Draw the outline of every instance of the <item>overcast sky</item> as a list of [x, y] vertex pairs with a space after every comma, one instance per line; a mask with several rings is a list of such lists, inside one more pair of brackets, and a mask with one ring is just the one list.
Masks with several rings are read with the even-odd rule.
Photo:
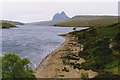
[[44, 21], [51, 20], [54, 14], [57, 13], [61, 13], [59, 12], [65, 11], [66, 14], [70, 17], [72, 17], [76, 15], [118, 15], [118, 2], [3, 2], [2, 5], [2, 19], [7, 20], [19, 21], [24, 22], [33, 22]]

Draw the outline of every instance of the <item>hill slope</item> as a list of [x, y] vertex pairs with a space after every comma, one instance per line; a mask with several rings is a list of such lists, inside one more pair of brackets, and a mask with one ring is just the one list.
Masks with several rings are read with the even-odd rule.
[[0, 28], [8, 29], [11, 28], [15, 28], [17, 26], [9, 23], [4, 22], [0, 22]]
[[15, 21], [11, 21], [5, 20], [0, 20], [0, 22], [11, 23], [9, 24], [18, 25], [24, 25], [24, 23], [19, 22]]
[[[120, 74], [119, 71], [118, 71], [120, 67], [119, 66], [120, 50], [120, 35], [119, 37], [120, 33], [119, 31], [120, 27], [120, 24], [118, 23], [110, 25], [106, 25], [99, 27], [91, 27], [91, 28], [79, 31], [70, 32], [70, 34], [74, 35], [76, 37], [75, 41], [77, 41], [79, 45], [80, 44], [84, 45], [83, 47], [84, 49], [78, 53], [79, 57], [81, 57], [85, 59], [86, 61], [84, 63], [80, 64], [76, 64], [74, 63], [73, 67], [78, 69], [83, 69], [87, 70], [92, 69], [94, 71], [99, 72], [99, 75], [95, 78], [112, 78], [108, 80], [118, 80], [118, 75], [120, 78]], [[74, 57], [71, 55], [67, 55], [67, 56], [71, 56]], [[67, 58], [66, 57], [66, 56], [63, 57]], [[68, 58], [70, 57], [67, 57]]]
[[76, 16], [72, 18], [68, 21], [62, 22], [58, 24], [53, 25], [55, 26], [59, 26], [68, 27], [87, 27], [91, 26], [92, 27], [97, 26], [101, 26], [107, 24], [105, 25], [109, 24], [113, 24], [118, 22], [118, 17], [116, 16]]

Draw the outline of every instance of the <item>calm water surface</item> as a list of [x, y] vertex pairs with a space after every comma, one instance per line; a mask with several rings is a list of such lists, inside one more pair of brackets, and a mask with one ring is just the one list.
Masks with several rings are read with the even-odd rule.
[[[59, 46], [66, 40], [62, 37], [56, 35], [63, 34], [73, 31], [73, 27], [59, 27], [47, 26], [27, 25], [18, 25], [19, 28], [5, 29], [2, 30], [2, 51], [3, 55], [9, 53], [14, 53], [18, 55], [22, 58], [28, 58], [32, 63], [33, 64], [32, 67], [34, 69], [38, 66], [43, 59], [50, 53], [59, 47]], [[78, 30], [82, 29], [86, 29], [84, 28], [77, 28]]]

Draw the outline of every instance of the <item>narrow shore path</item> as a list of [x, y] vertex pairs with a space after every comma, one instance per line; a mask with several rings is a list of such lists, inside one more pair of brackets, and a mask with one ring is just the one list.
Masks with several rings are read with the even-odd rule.
[[[69, 34], [64, 34], [66, 35], [60, 35], [66, 39], [66, 40], [60, 47], [51, 53], [45, 58], [44, 59], [39, 66], [35, 71], [35, 76], [36, 74], [37, 78], [81, 78], [81, 74], [84, 73], [88, 73], [89, 78], [92, 78], [96, 76], [97, 75], [99, 74], [96, 72], [91, 71], [93, 70], [89, 70], [85, 71], [84, 69], [78, 70], [80, 69], [73, 69], [75, 68], [68, 66], [70, 65], [65, 65], [64, 66], [63, 61], [61, 57], [62, 55], [72, 53], [78, 53], [81, 49], [78, 47], [73, 46], [70, 44], [74, 44], [77, 42], [74, 42], [74, 36], [73, 36]], [[81, 59], [77, 62], [80, 63], [84, 62], [86, 61], [82, 58], [79, 58]], [[69, 71], [70, 72], [61, 71], [66, 67]]]

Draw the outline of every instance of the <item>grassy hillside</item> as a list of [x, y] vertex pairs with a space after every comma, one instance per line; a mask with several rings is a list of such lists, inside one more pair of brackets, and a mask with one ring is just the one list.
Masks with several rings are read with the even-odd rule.
[[0, 22], [3, 22], [15, 25], [24, 25], [24, 23], [19, 22], [15, 21], [11, 21], [5, 20], [0, 20]]
[[7, 29], [11, 28], [15, 28], [17, 26], [9, 23], [3, 22], [0, 23], [0, 28]]
[[[92, 69], [94, 71], [99, 72], [99, 75], [95, 78], [114, 78], [108, 80], [117, 80], [119, 75], [120, 78], [120, 74], [119, 70], [120, 66], [119, 67], [120, 51], [120, 32], [118, 31], [120, 28], [120, 24], [118, 23], [115, 24], [110, 25], [106, 25], [99, 27], [91, 27], [91, 28], [79, 31], [70, 32], [69, 34], [76, 36], [74, 40], [78, 43], [77, 44], [81, 45], [82, 44], [84, 49], [77, 54], [75, 55], [70, 54], [63, 56], [62, 55], [63, 62], [64, 64], [69, 65], [74, 67], [74, 69], [83, 69], [88, 70]], [[76, 56], [80, 58], [82, 57], [83, 58], [86, 60], [85, 62], [81, 64], [75, 63], [69, 63], [69, 60], [71, 60], [71, 57], [75, 57]], [[81, 46], [80, 47], [81, 49]]]
[[57, 24], [53, 25], [55, 26], [59, 26], [68, 27], [89, 27], [92, 26], [90, 27], [102, 26], [110, 24], [113, 24], [118, 22], [118, 18], [114, 16], [76, 16], [71, 19], [71, 20]]

